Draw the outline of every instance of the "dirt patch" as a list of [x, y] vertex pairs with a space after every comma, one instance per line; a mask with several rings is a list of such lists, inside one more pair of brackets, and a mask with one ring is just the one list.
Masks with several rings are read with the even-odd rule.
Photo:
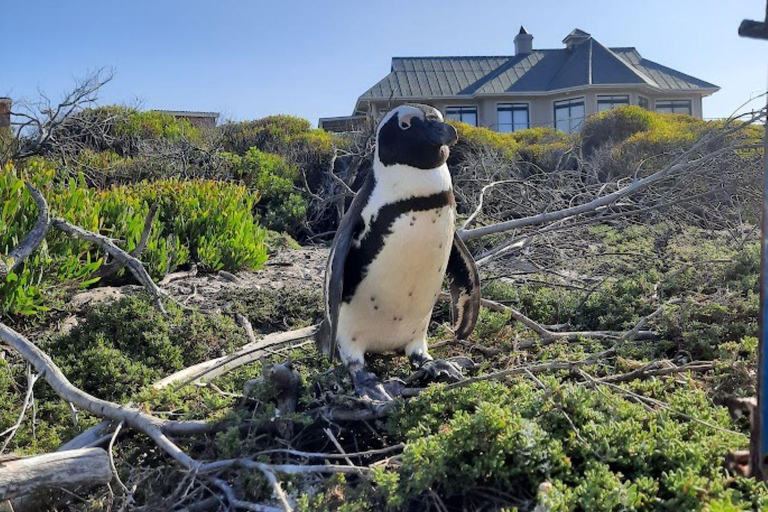
[[[230, 309], [232, 296], [242, 296], [250, 290], [258, 291], [265, 290], [278, 291], [321, 292], [327, 257], [329, 251], [325, 248], [307, 248], [296, 250], [286, 249], [269, 259], [262, 268], [256, 271], [247, 271], [231, 274], [225, 272], [217, 273], [202, 273], [192, 277], [186, 277], [175, 280], [162, 288], [182, 304], [208, 311], [215, 310], [226, 311]], [[128, 285], [119, 287], [98, 287], [76, 293], [70, 300], [68, 310], [73, 313], [81, 315], [96, 304], [113, 302], [127, 295], [133, 295], [141, 291], [141, 287], [134, 285]]]

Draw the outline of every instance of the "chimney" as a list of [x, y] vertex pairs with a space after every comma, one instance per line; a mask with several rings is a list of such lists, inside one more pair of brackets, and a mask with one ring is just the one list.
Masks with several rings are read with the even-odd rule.
[[0, 129], [6, 129], [10, 127], [11, 108], [12, 102], [11, 98], [4, 97], [0, 97]]
[[566, 45], [567, 49], [571, 49], [576, 46], [590, 39], [591, 38], [591, 34], [577, 28], [564, 38], [563, 43]]
[[530, 54], [533, 50], [532, 45], [533, 39], [533, 35], [526, 30], [524, 26], [521, 26], [519, 33], [515, 36], [514, 40], [515, 48], [515, 55], [519, 55]]

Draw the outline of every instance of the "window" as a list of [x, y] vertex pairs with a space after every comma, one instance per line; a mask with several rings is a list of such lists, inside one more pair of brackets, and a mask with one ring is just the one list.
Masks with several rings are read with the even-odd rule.
[[511, 103], [509, 104], [499, 104], [497, 107], [497, 131], [504, 133], [518, 131], [530, 128], [529, 119], [529, 109], [528, 104], [522, 103]]
[[656, 111], [664, 113], [684, 114], [691, 115], [692, 113], [691, 100], [656, 100]]
[[584, 122], [585, 114], [584, 98], [561, 101], [555, 102], [554, 106], [555, 126], [556, 129], [569, 133], [579, 130]]
[[598, 112], [601, 112], [615, 108], [620, 106], [629, 105], [629, 95], [613, 95], [607, 96], [597, 95]]
[[639, 106], [644, 109], [649, 110], [649, 101], [646, 97], [639, 96], [638, 99], [638, 106]]
[[459, 121], [473, 126], [477, 126], [477, 107], [446, 107], [446, 119], [451, 120]]

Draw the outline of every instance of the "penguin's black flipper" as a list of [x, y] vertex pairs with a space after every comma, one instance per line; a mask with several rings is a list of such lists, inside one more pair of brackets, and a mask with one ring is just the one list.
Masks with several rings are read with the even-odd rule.
[[452, 300], [451, 310], [454, 323], [455, 334], [460, 339], [467, 338], [474, 329], [479, 315], [480, 299], [480, 285], [478, 272], [473, 258], [466, 246], [456, 233], [454, 233], [453, 243], [447, 268], [447, 272]]
[[363, 228], [362, 211], [368, 201], [375, 183], [371, 172], [366, 179], [342, 219], [336, 232], [327, 264], [324, 285], [325, 309], [325, 318], [315, 338], [318, 348], [331, 358], [331, 360], [335, 360], [337, 353], [337, 335], [339, 311], [341, 304], [344, 282], [345, 264], [353, 241]]

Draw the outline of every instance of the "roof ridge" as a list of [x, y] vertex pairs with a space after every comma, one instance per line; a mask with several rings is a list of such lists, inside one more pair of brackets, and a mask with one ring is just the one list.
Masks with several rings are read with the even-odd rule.
[[623, 65], [647, 84], [652, 86], [659, 87], [658, 83], [650, 77], [636, 68], [629, 62], [628, 62], [619, 55], [618, 55], [610, 48], [603, 45], [598, 41], [594, 40], [598, 45], [609, 53], [609, 55], [616, 59]]
[[[552, 84], [556, 82], [561, 75], [563, 75], [569, 63], [578, 55], [579, 55], [585, 51], [584, 48], [590, 48], [587, 50], [589, 53], [588, 60], [591, 56], [591, 46], [587, 47], [582, 43], [574, 48], [565, 50], [569, 52], [570, 54], [547, 84], [546, 90], [551, 90]], [[589, 69], [588, 70], [588, 76], [591, 76], [591, 69]], [[588, 41], [592, 39], [590, 35]], [[590, 68], [591, 68], [591, 62], [590, 64]]]

